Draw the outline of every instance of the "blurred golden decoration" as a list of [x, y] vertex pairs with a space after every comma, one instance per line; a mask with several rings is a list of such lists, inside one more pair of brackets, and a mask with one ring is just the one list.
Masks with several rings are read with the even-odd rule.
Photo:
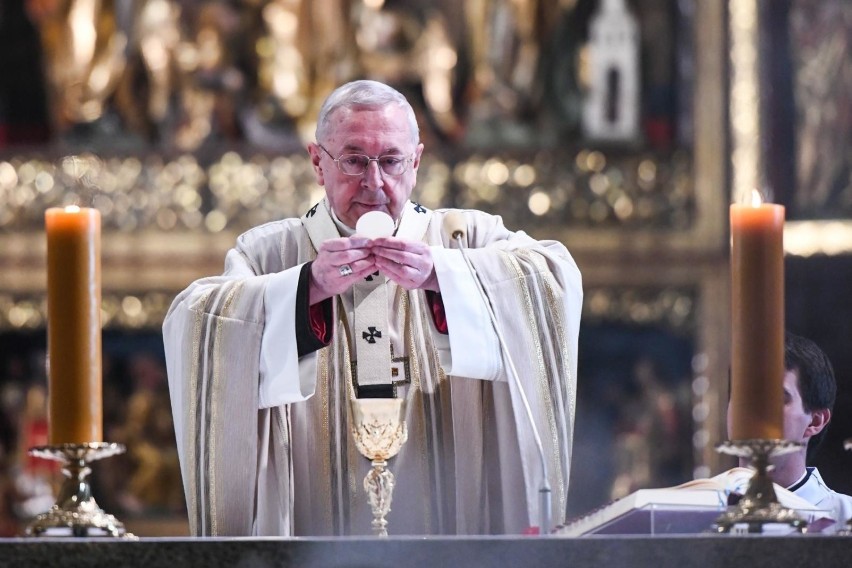
[[785, 254], [795, 256], [808, 257], [816, 255], [847, 255], [852, 253], [852, 221], [842, 220], [832, 221], [789, 221], [785, 223], [783, 240], [784, 244]]
[[142, 159], [133, 156], [102, 159], [92, 154], [65, 157], [53, 162], [38, 158], [14, 157], [0, 163], [0, 232], [36, 230], [43, 230], [43, 212], [46, 208], [73, 204], [94, 206], [102, 212], [105, 228], [126, 231], [145, 228], [169, 230], [179, 227], [196, 228], [208, 176], [193, 156], [185, 155], [164, 163], [162, 157], [152, 156]]
[[583, 316], [584, 323], [604, 322], [609, 323], [615, 322], [632, 325], [659, 325], [683, 334], [691, 334], [696, 328], [697, 322], [696, 317], [697, 290], [689, 287], [634, 287], [595, 286], [586, 289]]
[[[138, 294], [104, 293], [102, 300], [102, 324], [105, 329], [159, 329], [174, 296], [173, 292], [162, 292], [152, 291]], [[35, 296], [31, 294], [24, 296], [0, 292], [0, 331], [9, 330], [34, 330], [43, 329], [46, 325], [46, 315], [47, 311], [46, 296]]]
[[[457, 199], [461, 207], [480, 208], [503, 216], [507, 224], [521, 227], [542, 222], [538, 218], [572, 227], [611, 227], [686, 230], [696, 218], [691, 159], [684, 153], [675, 153], [671, 159], [664, 160], [645, 155], [609, 156], [600, 151], [579, 150], [573, 158], [554, 152], [539, 152], [526, 161], [495, 156], [474, 155], [454, 166], [453, 175], [458, 190]], [[516, 198], [528, 203], [526, 208], [516, 207]], [[510, 192], [513, 198], [506, 200], [506, 192]]]
[[[231, 151], [203, 167], [194, 155], [186, 154], [165, 162], [162, 156], [100, 158], [91, 154], [67, 156], [54, 161], [16, 156], [0, 162], [0, 232], [42, 230], [41, 210], [74, 203], [94, 206], [102, 212], [105, 228], [126, 231], [149, 229], [164, 231], [179, 229], [198, 229], [213, 233], [229, 230], [241, 231], [257, 224], [300, 214], [323, 196], [308, 159], [304, 154], [273, 156], [258, 154], [247, 156]], [[556, 152], [541, 152], [525, 159], [475, 154], [453, 165], [428, 154], [421, 163], [415, 199], [429, 207], [441, 207], [454, 196], [461, 207], [481, 208], [504, 217], [508, 224], [522, 227], [545, 220], [574, 227], [614, 227], [668, 229], [687, 229], [695, 216], [691, 162], [687, 154], [676, 154], [667, 162], [650, 156], [608, 156], [599, 151], [580, 150], [573, 159]], [[518, 208], [516, 199], [528, 205]]]

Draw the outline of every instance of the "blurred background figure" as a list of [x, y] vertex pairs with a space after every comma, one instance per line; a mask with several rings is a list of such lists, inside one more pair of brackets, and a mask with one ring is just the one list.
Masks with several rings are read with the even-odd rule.
[[130, 2], [117, 3], [111, 0], [27, 0], [26, 5], [29, 16], [38, 28], [44, 55], [45, 76], [48, 89], [53, 129], [60, 135], [69, 136], [91, 135], [92, 129], [111, 130], [115, 128], [112, 118], [107, 116], [107, 103], [123, 75], [126, 64], [125, 52], [128, 42], [128, 35], [121, 26], [122, 12], [131, 6]]
[[852, 160], [848, 150], [852, 141], [852, 58], [848, 55], [852, 49], [852, 3], [840, 1], [792, 0], [791, 5], [790, 32], [793, 44], [801, 48], [793, 56], [794, 73], [793, 81], [797, 103], [797, 186], [796, 205], [804, 212], [835, 216], [837, 203], [849, 203], [851, 199], [849, 181], [852, 170]]
[[111, 440], [125, 445], [127, 453], [112, 458], [108, 468], [101, 464], [97, 477], [100, 493], [110, 500], [113, 509], [125, 513], [130, 517], [183, 513], [184, 508], [182, 487], [164, 364], [161, 356], [145, 351], [128, 354], [113, 371], [114, 383], [118, 383], [117, 373], [123, 374], [120, 378], [125, 384], [125, 394], [116, 392], [113, 401], [119, 405], [118, 412], [109, 413], [105, 430]]
[[471, 82], [468, 95], [470, 100], [468, 142], [475, 145], [502, 144], [516, 146], [543, 143], [543, 132], [536, 127], [547, 126], [544, 121], [538, 124], [533, 119], [545, 101], [546, 77], [550, 70], [546, 67], [552, 32], [561, 20], [563, 6], [573, 7], [574, 2], [562, 2], [554, 0], [477, 0], [465, 4], [468, 42], [466, 46], [472, 70]]

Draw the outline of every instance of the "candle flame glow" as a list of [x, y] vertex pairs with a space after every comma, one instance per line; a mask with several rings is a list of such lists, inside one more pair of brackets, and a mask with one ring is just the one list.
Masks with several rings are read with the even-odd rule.
[[759, 207], [762, 203], [762, 198], [759, 191], [755, 189], [752, 189], [751, 194], [751, 198], [750, 203], [752, 207]]
[[65, 207], [65, 212], [70, 213], [77, 213], [80, 211], [80, 207], [76, 205], [70, 205]]

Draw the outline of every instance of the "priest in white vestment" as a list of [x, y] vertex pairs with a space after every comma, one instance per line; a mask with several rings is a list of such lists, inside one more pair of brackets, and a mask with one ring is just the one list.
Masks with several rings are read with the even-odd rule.
[[[380, 83], [359, 80], [336, 89], [321, 108], [315, 142], [307, 145], [318, 181], [327, 196], [300, 217], [268, 223], [245, 232], [226, 256], [224, 274], [195, 281], [175, 299], [163, 325], [169, 383], [191, 531], [198, 535], [370, 535], [372, 515], [362, 483], [371, 463], [356, 450], [351, 432], [350, 400], [366, 397], [405, 398], [408, 440], [388, 465], [396, 478], [388, 529], [391, 535], [452, 534], [516, 534], [536, 529], [543, 472], [534, 435], [519, 388], [526, 394], [545, 457], [555, 525], [564, 522], [575, 410], [577, 346], [582, 298], [581, 277], [565, 246], [508, 230], [500, 218], [478, 211], [430, 210], [410, 200], [423, 148], [412, 108], [400, 93]], [[394, 235], [369, 239], [355, 232], [359, 218], [372, 210], [390, 214]], [[477, 275], [470, 274], [458, 244], [443, 227], [450, 214], [463, 218], [463, 245]], [[502, 349], [477, 283], [482, 286], [509, 352]], [[513, 379], [507, 357], [513, 360], [519, 376]]]

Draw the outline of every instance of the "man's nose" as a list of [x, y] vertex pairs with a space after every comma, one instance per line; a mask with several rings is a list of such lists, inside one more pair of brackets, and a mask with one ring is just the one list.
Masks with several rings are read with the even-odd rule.
[[382, 172], [377, 161], [372, 160], [368, 162], [365, 172], [362, 176], [362, 186], [363, 186], [369, 189], [378, 189], [382, 187], [384, 183]]

